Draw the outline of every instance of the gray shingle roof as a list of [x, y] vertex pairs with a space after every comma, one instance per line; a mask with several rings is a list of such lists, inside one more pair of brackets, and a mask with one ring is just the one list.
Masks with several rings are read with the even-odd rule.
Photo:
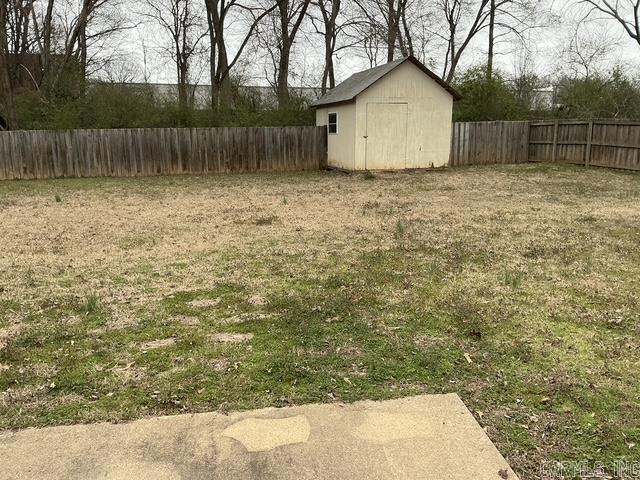
[[406, 61], [410, 61], [439, 84], [453, 96], [455, 100], [459, 100], [461, 96], [456, 90], [412, 56], [408, 56], [389, 63], [356, 73], [327, 93], [310, 106], [317, 107], [353, 101], [357, 96], [387, 74]]

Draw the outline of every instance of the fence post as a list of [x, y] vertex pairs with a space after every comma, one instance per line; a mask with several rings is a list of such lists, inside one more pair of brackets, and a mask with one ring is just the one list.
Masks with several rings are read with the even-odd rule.
[[594, 122], [592, 121], [588, 122], [587, 140], [585, 152], [585, 167], [589, 167], [591, 160], [592, 141], [593, 135], [594, 126]]
[[556, 163], [557, 159], [558, 134], [559, 125], [559, 121], [555, 119], [554, 126], [553, 140], [552, 153], [552, 163]]
[[526, 124], [526, 133], [525, 154], [525, 163], [529, 162], [531, 157], [530, 153], [531, 147], [530, 149], [531, 133], [531, 121], [527, 121]]
[[456, 142], [456, 123], [452, 123], [451, 135], [450, 150], [450, 155], [448, 160], [448, 164], [450, 167], [455, 165], [454, 164], [454, 150]]

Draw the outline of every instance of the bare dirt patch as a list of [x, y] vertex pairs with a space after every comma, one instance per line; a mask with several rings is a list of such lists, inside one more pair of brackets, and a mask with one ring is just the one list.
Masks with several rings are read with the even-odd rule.
[[0, 406], [10, 407], [15, 405], [24, 404], [29, 404], [33, 403], [46, 394], [47, 387], [43, 385], [38, 386], [32, 385], [10, 388], [0, 393]]
[[147, 369], [137, 366], [132, 363], [122, 366], [117, 366], [110, 369], [110, 373], [115, 377], [117, 383], [124, 385], [136, 385], [142, 383], [148, 376]]
[[121, 308], [118, 308], [112, 311], [110, 316], [106, 325], [108, 329], [116, 330], [129, 328], [133, 327], [138, 326], [140, 322], [138, 318], [131, 312], [129, 312], [125, 309]]
[[0, 350], [4, 349], [10, 341], [20, 333], [22, 327], [18, 324], [14, 324], [4, 328], [0, 328]]
[[255, 320], [265, 320], [270, 318], [274, 315], [262, 313], [243, 313], [224, 318], [219, 323], [226, 324], [239, 324]]
[[200, 321], [198, 317], [189, 316], [185, 315], [178, 315], [180, 316], [173, 317], [169, 320], [171, 321], [175, 321], [187, 326], [195, 326], [200, 324]]
[[265, 297], [258, 295], [253, 295], [248, 299], [248, 303], [252, 305], [258, 306], [262, 306], [267, 305], [268, 301]]
[[221, 372], [229, 370], [232, 366], [232, 362], [225, 358], [217, 358], [215, 359], [211, 359], [203, 362], [207, 367], [213, 369], [214, 371]]
[[139, 348], [144, 351], [147, 350], [151, 350], [169, 347], [175, 345], [179, 340], [175, 338], [165, 338], [167, 339], [162, 339], [150, 341], [140, 344]]
[[187, 303], [192, 307], [197, 308], [208, 308], [217, 306], [220, 303], [220, 299], [204, 299], [200, 300], [194, 300]]
[[209, 341], [213, 342], [228, 343], [242, 343], [250, 341], [255, 335], [251, 333], [246, 334], [238, 333], [219, 333], [217, 334], [213, 334], [208, 337]]
[[344, 345], [336, 348], [335, 353], [343, 357], [350, 358], [358, 358], [363, 355], [363, 351], [359, 346], [355, 345]]

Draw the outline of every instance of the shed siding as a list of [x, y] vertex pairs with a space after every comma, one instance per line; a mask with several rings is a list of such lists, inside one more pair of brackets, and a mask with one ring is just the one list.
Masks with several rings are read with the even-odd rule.
[[[356, 100], [355, 111], [356, 132], [350, 134], [355, 136], [355, 170], [366, 169], [367, 103], [408, 103], [408, 120], [406, 164], [403, 160], [402, 165], [391, 162], [386, 168], [390, 169], [409, 168], [425, 168], [445, 166], [449, 160], [452, 124], [453, 97], [435, 81], [427, 76], [417, 67], [409, 62], [405, 62], [359, 95]], [[318, 109], [324, 111], [325, 123], [327, 109]], [[331, 156], [332, 148], [330, 143], [329, 150]]]
[[328, 122], [328, 114], [335, 111], [338, 115], [338, 134], [334, 134], [328, 135], [328, 166], [350, 170], [355, 169], [356, 106], [355, 101], [354, 103], [318, 108], [316, 111], [316, 125], [321, 126], [326, 126]]

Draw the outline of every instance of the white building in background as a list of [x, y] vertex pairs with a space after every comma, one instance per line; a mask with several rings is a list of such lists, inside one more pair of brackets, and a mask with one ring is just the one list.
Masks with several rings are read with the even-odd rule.
[[531, 106], [532, 110], [537, 111], [548, 111], [554, 109], [556, 106], [556, 88], [553, 86], [543, 87], [534, 89], [533, 92]]

